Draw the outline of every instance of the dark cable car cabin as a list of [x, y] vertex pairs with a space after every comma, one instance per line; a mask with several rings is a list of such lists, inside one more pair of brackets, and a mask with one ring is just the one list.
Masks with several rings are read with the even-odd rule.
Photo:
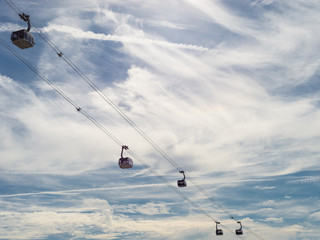
[[122, 146], [121, 157], [118, 162], [119, 166], [121, 169], [125, 169], [132, 168], [133, 166], [133, 162], [131, 158], [127, 157], [123, 157], [123, 150], [125, 150], [129, 149], [128, 146]]
[[27, 30], [24, 29], [13, 32], [12, 32], [11, 36], [11, 40], [13, 44], [22, 49], [24, 49], [32, 47], [35, 45], [35, 40], [32, 34], [29, 32], [31, 28], [29, 15], [22, 13], [23, 14], [19, 14], [20, 18], [29, 24]]
[[187, 185], [186, 181], [185, 180], [185, 176], [184, 171], [178, 171], [183, 174], [184, 178], [182, 180], [178, 180], [177, 183], [178, 187], [186, 187]]
[[243, 235], [242, 226], [241, 222], [240, 221], [236, 222], [240, 224], [240, 228], [235, 230], [236, 235]]
[[223, 230], [222, 229], [218, 229], [217, 225], [218, 226], [219, 223], [220, 225], [220, 222], [216, 222], [216, 235], [219, 236], [223, 235]]

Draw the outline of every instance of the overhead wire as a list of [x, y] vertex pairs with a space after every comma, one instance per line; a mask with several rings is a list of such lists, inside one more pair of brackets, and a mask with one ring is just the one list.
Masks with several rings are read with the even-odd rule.
[[[123, 146], [123, 143], [118, 139], [100, 123], [83, 109], [65, 93], [57, 87], [26, 59], [18, 53], [4, 41], [0, 37], [0, 44], [1, 44], [16, 57], [31, 70], [37, 75], [46, 83], [57, 93], [74, 107], [75, 107], [77, 111], [81, 113], [90, 121], [117, 144], [120, 146]], [[218, 221], [214, 218], [205, 210], [198, 204], [171, 184], [167, 179], [160, 174], [148, 164], [140, 157], [132, 151], [133, 150], [128, 149], [129, 154], [133, 156], [137, 160], [146, 168], [150, 171], [159, 179], [164, 183], [171, 189], [179, 195], [201, 213], [205, 215], [215, 223]], [[230, 232], [233, 233], [229, 228], [221, 224], [221, 225]]]
[[[44, 34], [42, 32], [32, 21], [30, 21], [33, 27], [41, 38], [54, 50], [57, 55], [67, 63], [89, 86], [110, 106], [132, 127], [148, 142], [150, 143], [153, 148], [173, 166], [179, 171], [179, 172], [183, 170], [166, 152], [162, 149], [126, 114], [108, 97], [98, 88], [96, 84], [82, 72], [55, 44]], [[217, 199], [212, 196], [199, 184], [187, 173], [188, 180], [213, 203], [223, 212], [231, 219], [238, 223], [238, 221], [226, 208], [222, 206]], [[22, 13], [20, 9], [10, 0], [5, 0], [8, 4], [17, 14]], [[246, 227], [249, 232], [253, 233], [251, 230]], [[256, 236], [262, 239], [264, 239], [259, 236]]]
[[[180, 172], [182, 169], [172, 158], [153, 141], [135, 122], [130, 118], [109, 98], [80, 70], [70, 59], [63, 54], [60, 50], [47, 36], [43, 34], [41, 30], [31, 21], [32, 26], [45, 42], [55, 51], [57, 55], [65, 61], [84, 81], [110, 106], [130, 125], [148, 142], [150, 143], [152, 147], [170, 163]], [[226, 209], [212, 196], [202, 187], [188, 174], [186, 174], [194, 186], [200, 191], [212, 202], [225, 213], [228, 217], [236, 222], [239, 221], [234, 218], [234, 216]], [[19, 12], [22, 13], [16, 5], [10, 0], [6, 0], [4, 1], [12, 3], [8, 5], [15, 7], [14, 8], [15, 12]]]
[[21, 12], [19, 8], [11, 1], [9, 0], [5, 0], [5, 1], [13, 10], [14, 11], [15, 11], [18, 16]]

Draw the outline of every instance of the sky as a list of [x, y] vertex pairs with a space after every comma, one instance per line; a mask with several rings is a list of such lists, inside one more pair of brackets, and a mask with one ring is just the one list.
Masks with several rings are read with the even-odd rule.
[[[319, 239], [320, 209], [319, 189], [320, 185], [320, 45], [320, 0], [176, 0], [172, 1], [110, 0], [32, 0], [28, 1], [12, 0], [22, 12], [30, 15], [32, 23], [69, 59], [123, 112], [209, 195], [204, 194], [186, 178], [188, 188], [178, 188], [175, 182], [183, 176], [79, 76], [43, 39], [35, 29], [30, 29], [37, 42], [33, 48], [21, 50], [10, 42], [10, 32], [26, 28], [26, 23], [21, 20], [5, 1], [0, 1], [0, 38], [30, 63], [47, 79], [124, 144], [147, 164], [142, 163], [126, 152], [133, 160], [134, 168], [125, 170], [118, 167], [121, 147], [79, 112], [1, 44], [0, 51], [0, 239], [176, 239], [215, 239], [215, 220], [220, 221], [224, 234], [220, 239], [295, 239], [312, 240]], [[243, 237], [233, 234], [239, 226], [224, 210], [242, 223], [244, 232]], [[146, 165], [150, 167], [168, 182], [163, 182]], [[192, 202], [196, 203], [206, 214], [200, 211]], [[208, 195], [218, 203], [211, 201]]]

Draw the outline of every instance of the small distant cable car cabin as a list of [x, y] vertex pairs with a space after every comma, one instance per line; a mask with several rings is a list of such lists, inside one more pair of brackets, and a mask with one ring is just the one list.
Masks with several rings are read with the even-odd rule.
[[220, 224], [220, 222], [216, 222], [216, 235], [219, 236], [223, 235], [223, 230], [218, 228], [218, 224]]
[[121, 156], [118, 162], [118, 164], [121, 169], [125, 169], [132, 168], [133, 166], [133, 162], [131, 158], [127, 157], [123, 157], [123, 150], [125, 150], [129, 149], [128, 146], [122, 146]]
[[187, 185], [185, 178], [185, 176], [184, 171], [178, 171], [183, 174], [184, 178], [180, 180], [177, 180], [177, 183], [178, 187], [186, 187]]
[[236, 235], [243, 235], [242, 225], [240, 221], [236, 222], [240, 224], [240, 228], [235, 230]]
[[216, 235], [219, 236], [223, 235], [223, 230], [221, 229], [216, 229]]
[[20, 18], [29, 24], [27, 30], [24, 29], [13, 32], [12, 32], [11, 36], [11, 40], [13, 44], [22, 49], [24, 49], [32, 47], [35, 45], [35, 40], [32, 34], [29, 32], [31, 28], [29, 15], [22, 13], [23, 14], [19, 14]]

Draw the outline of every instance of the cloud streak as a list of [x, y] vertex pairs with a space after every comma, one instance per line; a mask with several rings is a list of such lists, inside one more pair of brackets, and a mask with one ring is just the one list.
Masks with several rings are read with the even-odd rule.
[[100, 191], [117, 190], [121, 190], [132, 189], [150, 187], [156, 187], [160, 185], [158, 184], [148, 184], [146, 185], [133, 185], [118, 187], [111, 187], [97, 188], [77, 189], [66, 190], [56, 191], [52, 191], [34, 192], [24, 193], [10, 194], [0, 195], [0, 199], [1, 198], [22, 197], [25, 196], [46, 195], [73, 195], [79, 193], [89, 192], [94, 191]]
[[56, 31], [61, 33], [73, 35], [72, 36], [77, 39], [87, 39], [105, 41], [113, 41], [125, 43], [132, 43], [141, 45], [145, 45], [154, 44], [162, 47], [173, 48], [187, 49], [201, 51], [207, 51], [208, 49], [204, 47], [190, 44], [174, 43], [163, 40], [159, 40], [150, 38], [146, 36], [128, 36], [130, 35], [125, 36], [105, 34], [99, 33], [95, 33], [91, 31], [84, 31], [80, 29], [76, 29], [76, 28], [64, 25], [51, 25], [44, 28], [43, 31], [44, 32]]

